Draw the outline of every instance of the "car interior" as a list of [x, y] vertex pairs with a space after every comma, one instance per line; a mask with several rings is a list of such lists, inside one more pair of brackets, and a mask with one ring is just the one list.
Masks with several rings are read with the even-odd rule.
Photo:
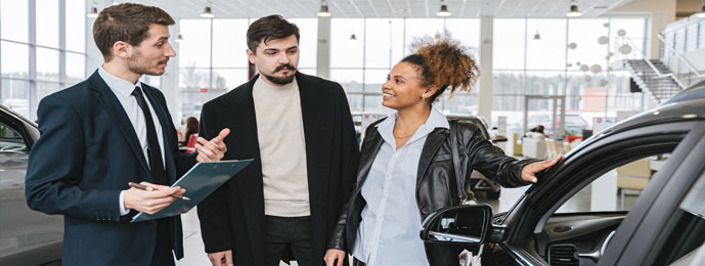
[[[661, 136], [659, 140], [652, 140], [645, 145], [616, 145], [626, 147], [620, 151], [611, 151], [609, 155], [603, 154], [601, 158], [588, 158], [591, 156], [581, 156], [579, 161], [572, 162], [573, 169], [568, 169], [561, 175], [580, 175], [582, 178], [572, 178], [560, 190], [568, 193], [554, 193], [551, 200], [542, 199], [550, 203], [536, 205], [536, 215], [543, 213], [542, 218], [537, 219], [532, 237], [525, 242], [520, 249], [534, 254], [528, 256], [539, 256], [551, 265], [595, 265], [604, 253], [607, 246], [629, 211], [635, 204], [644, 189], [654, 178], [669, 178], [658, 175], [659, 169], [664, 166], [684, 135], [674, 134], [670, 136]], [[691, 245], [680, 253], [663, 260], [665, 262], [672, 262], [701, 245], [705, 236], [705, 231], [693, 240]], [[600, 151], [590, 153], [600, 157]], [[614, 193], [604, 193], [611, 189]], [[704, 219], [697, 219], [700, 224]]]
[[[672, 142], [665, 142], [663, 146], [653, 145], [647, 149], [637, 152], [628, 153], [611, 163], [609, 167], [602, 165], [602, 170], [587, 169], [583, 172], [593, 172], [591, 176], [586, 176], [578, 191], [567, 195], [560, 205], [556, 204], [553, 208], [557, 208], [543, 223], [539, 222], [535, 235], [536, 252], [551, 265], [595, 265], [604, 253], [611, 239], [627, 214], [634, 205], [641, 193], [653, 178], [669, 178], [657, 174], [660, 168], [664, 166], [676, 144]], [[681, 230], [688, 235], [672, 236], [675, 252], [659, 255], [660, 266], [677, 260], [702, 244], [705, 237], [705, 220], [687, 214], [682, 223], [684, 227], [688, 226], [691, 230]], [[681, 248], [675, 244], [680, 241], [686, 242]], [[614, 191], [614, 193], [604, 193], [605, 189]]]

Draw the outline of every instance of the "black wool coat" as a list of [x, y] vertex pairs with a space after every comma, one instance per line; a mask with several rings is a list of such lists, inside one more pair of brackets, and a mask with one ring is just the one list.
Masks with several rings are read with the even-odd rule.
[[[235, 265], [262, 266], [265, 252], [264, 233], [265, 220], [262, 170], [253, 97], [253, 84], [260, 77], [256, 75], [253, 79], [231, 91], [206, 103], [203, 107], [199, 135], [207, 139], [215, 137], [224, 128], [229, 128], [232, 132], [224, 139], [228, 149], [223, 160], [254, 158], [253, 162], [197, 206], [206, 252], [211, 253], [232, 249]], [[310, 218], [314, 255], [320, 257], [322, 266], [326, 247], [326, 240], [332, 234], [336, 221], [353, 189], [359, 154], [354, 128], [346, 96], [341, 86], [337, 83], [299, 73], [295, 76], [300, 93], [305, 139], [311, 217]]]

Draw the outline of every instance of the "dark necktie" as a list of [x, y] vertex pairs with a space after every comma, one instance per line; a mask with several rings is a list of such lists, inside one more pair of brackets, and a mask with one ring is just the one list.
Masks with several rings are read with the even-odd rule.
[[146, 123], [147, 131], [148, 150], [149, 158], [148, 158], [150, 166], [152, 178], [156, 184], [168, 185], [167, 176], [163, 166], [162, 156], [152, 116], [144, 96], [140, 87], [136, 87], [132, 94], [136, 97], [137, 102], [144, 114]]

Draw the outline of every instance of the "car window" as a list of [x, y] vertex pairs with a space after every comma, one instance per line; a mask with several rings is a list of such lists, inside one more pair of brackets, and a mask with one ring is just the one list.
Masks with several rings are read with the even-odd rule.
[[26, 145], [24, 140], [21, 135], [17, 133], [14, 129], [1, 122], [0, 123], [0, 151], [15, 151], [26, 150]]
[[638, 197], [658, 171], [666, 162], [670, 154], [660, 154], [656, 155], [640, 157], [611, 169], [575, 194], [558, 209], [555, 213], [584, 213], [597, 212], [628, 211], [634, 204]]

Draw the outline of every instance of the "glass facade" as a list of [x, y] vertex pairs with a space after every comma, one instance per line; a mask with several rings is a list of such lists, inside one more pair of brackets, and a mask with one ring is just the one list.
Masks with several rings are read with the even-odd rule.
[[[565, 97], [564, 104], [567, 124], [572, 119], [582, 126], [575, 128], [591, 128], [593, 119], [599, 117], [616, 118], [623, 113], [638, 112], [649, 108], [655, 104], [650, 98], [643, 97], [641, 93], [630, 93], [629, 88], [629, 70], [617, 67], [619, 62], [615, 57], [620, 43], [617, 39], [617, 32], [623, 29], [639, 51], [644, 51], [646, 41], [645, 34], [647, 18], [594, 18], [572, 19], [563, 18], [559, 19], [494, 19], [493, 66], [493, 94], [492, 121], [497, 121], [499, 116], [507, 117], [507, 128], [511, 131], [520, 132], [524, 131], [523, 125], [526, 96], [558, 96]], [[528, 109], [546, 111], [532, 112], [528, 117], [528, 129], [542, 122], [541, 117], [550, 117], [549, 101], [544, 101], [545, 106], [532, 106]]]
[[[619, 46], [624, 44], [614, 40], [623, 32], [636, 45], [635, 50], [643, 51], [647, 42], [647, 18], [630, 18], [530, 19], [493, 19], [493, 85], [492, 122], [505, 115], [510, 128], [520, 129], [523, 118], [525, 96], [564, 96], [566, 113], [584, 119], [588, 128], [594, 117], [617, 117], [619, 112], [635, 112], [649, 108], [655, 104], [641, 93], [629, 93], [630, 73], [623, 69], [614, 69]], [[42, 97], [83, 80], [86, 76], [86, 23], [94, 21], [85, 17], [86, 0], [18, 0], [0, 2], [0, 68], [2, 75], [0, 98], [3, 104], [32, 119], [36, 118], [36, 106]], [[332, 18], [331, 23], [330, 48], [330, 79], [342, 84], [348, 96], [353, 113], [388, 113], [392, 111], [381, 106], [381, 87], [392, 67], [405, 56], [413, 52], [412, 44], [421, 39], [433, 38], [446, 33], [458, 40], [477, 58], [480, 41], [480, 19], [428, 18]], [[174, 116], [184, 120], [189, 116], [199, 116], [202, 104], [248, 81], [250, 67], [247, 56], [246, 31], [252, 19], [217, 19], [180, 19], [176, 36], [181, 35], [184, 40], [176, 44], [178, 57], [178, 95], [181, 106], [171, 108]], [[318, 20], [314, 18], [292, 18], [301, 30], [299, 71], [312, 75], [316, 74]], [[452, 97], [441, 97], [435, 105], [445, 113], [477, 114], [477, 88], [471, 92], [458, 92]], [[142, 79], [157, 87], [160, 83], [160, 78], [147, 76]]]
[[3, 105], [32, 120], [36, 119], [36, 109], [42, 97], [77, 83], [85, 78], [85, 63], [86, 59], [85, 44], [85, 31], [86, 19], [84, 7], [86, 0], [14, 0], [12, 1], [0, 1], [0, 68], [1, 72], [0, 85], [0, 100]]

